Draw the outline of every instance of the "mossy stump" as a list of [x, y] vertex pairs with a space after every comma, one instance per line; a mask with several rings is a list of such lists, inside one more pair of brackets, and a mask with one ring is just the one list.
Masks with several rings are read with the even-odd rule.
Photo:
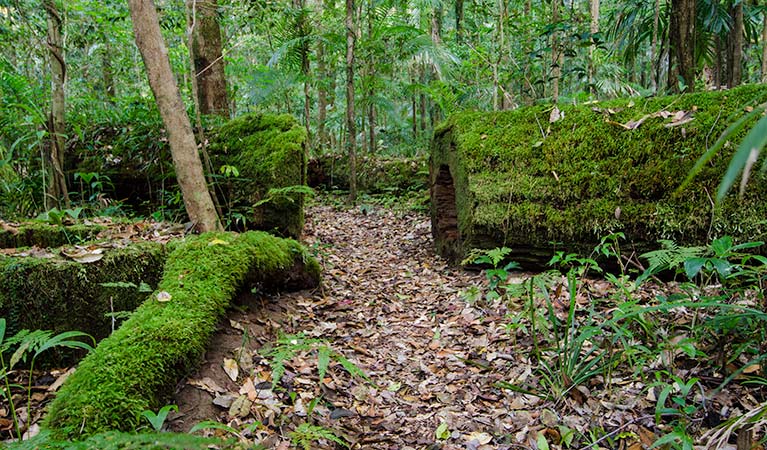
[[283, 237], [300, 238], [304, 223], [304, 198], [302, 194], [293, 192], [281, 192], [280, 189], [306, 185], [306, 131], [291, 115], [285, 114], [250, 113], [232, 120], [212, 134], [209, 148], [216, 167], [230, 166], [236, 169], [237, 176], [230, 171], [226, 176], [219, 175], [225, 194], [225, 219], [236, 223], [238, 216], [246, 217], [248, 225], [260, 230], [269, 231]]
[[[22, 329], [35, 330], [51, 330], [57, 333], [73, 330], [82, 331], [99, 340], [109, 335], [112, 327], [110, 313], [130, 312], [143, 302], [147, 294], [139, 289], [142, 284], [154, 287], [160, 280], [165, 257], [164, 247], [157, 243], [147, 242], [132, 244], [124, 248], [107, 249], [101, 260], [87, 264], [65, 259], [59, 256], [53, 258], [31, 257], [0, 257], [0, 317], [8, 318], [9, 336]], [[57, 356], [45, 355], [54, 362]]]
[[198, 364], [206, 345], [226, 307], [238, 291], [249, 283], [259, 282], [264, 289], [298, 289], [316, 286], [319, 281], [320, 267], [297, 241], [277, 238], [264, 232], [250, 232], [245, 234], [210, 233], [188, 238], [173, 249], [166, 262], [163, 277], [157, 289], [116, 332], [102, 341], [80, 364], [76, 372], [67, 379], [50, 407], [44, 426], [57, 438], [77, 439], [110, 430], [132, 431], [140, 424], [143, 410], [158, 410], [173, 392], [177, 382]]
[[[374, 193], [384, 193], [389, 192], [398, 193], [425, 190], [428, 184], [428, 165], [425, 157], [385, 157], [374, 155], [363, 155], [357, 159], [357, 187], [361, 192]], [[308, 166], [308, 184], [313, 187], [322, 187], [328, 189], [349, 189], [349, 174], [348, 155], [328, 154], [311, 159]]]
[[754, 175], [742, 200], [733, 195], [717, 206], [712, 200], [733, 150], [744, 136], [745, 130], [731, 136], [725, 149], [681, 193], [676, 191], [696, 161], [733, 121], [754, 106], [767, 100], [767, 88], [762, 85], [750, 85], [731, 90], [646, 99], [628, 99], [581, 106], [561, 105], [559, 118], [549, 106], [534, 106], [506, 112], [487, 113], [475, 112], [457, 114], [437, 128], [431, 145], [430, 178], [432, 229], [438, 253], [457, 263], [473, 248], [511, 247], [511, 258], [529, 267], [541, 267], [557, 249], [587, 255], [603, 236], [622, 231], [628, 240], [625, 250], [642, 252], [655, 247], [658, 239], [670, 239], [681, 245], [699, 245], [727, 233], [740, 242], [767, 239], [767, 191], [764, 175]]

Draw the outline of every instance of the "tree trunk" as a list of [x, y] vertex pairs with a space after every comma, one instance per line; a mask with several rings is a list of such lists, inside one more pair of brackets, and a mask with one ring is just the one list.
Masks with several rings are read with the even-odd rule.
[[355, 0], [346, 0], [346, 14], [345, 18], [346, 36], [346, 98], [347, 102], [346, 113], [347, 141], [347, 149], [349, 157], [349, 186], [350, 190], [349, 194], [348, 201], [352, 205], [356, 204], [357, 194], [356, 165], [356, 141], [355, 108], [354, 73], [356, 30], [355, 11]]
[[653, 94], [657, 94], [658, 90], [658, 73], [660, 64], [658, 50], [659, 17], [660, 13], [660, 0], [655, 0], [653, 19], [653, 24], [650, 61], [651, 67], [651, 87]]
[[102, 74], [104, 86], [104, 92], [109, 103], [114, 103], [116, 95], [116, 89], [114, 79], [114, 73], [111, 58], [113, 49], [109, 43], [109, 38], [105, 38], [105, 42], [103, 50], [101, 53], [102, 61]]
[[162, 37], [157, 13], [153, 0], [128, 0], [136, 43], [145, 65], [149, 83], [156, 100], [158, 108], [168, 133], [171, 152], [177, 179], [183, 195], [186, 210], [196, 229], [200, 232], [218, 230], [222, 228], [211, 197], [206, 185], [201, 162], [188, 116], [180, 95], [177, 84], [168, 59], [168, 52]]
[[764, 13], [763, 18], [761, 38], [762, 38], [761, 65], [761, 83], [767, 83], [767, 13]]
[[695, 40], [696, 0], [671, 0], [671, 12], [669, 32], [670, 40], [671, 67], [669, 69], [669, 84], [672, 91], [679, 92], [677, 76], [681, 78], [686, 86], [686, 92], [693, 92], [695, 87]]
[[[590, 32], [592, 36], [592, 45], [589, 46], [589, 70], [588, 77], [589, 91], [593, 94], [597, 93], [594, 87], [595, 64], [594, 66], [594, 51], [595, 47], [593, 43], [593, 36], [599, 32], [600, 0], [590, 0]], [[651, 61], [654, 61], [654, 57], [651, 57]]]
[[320, 41], [317, 47], [317, 72], [319, 76], [317, 90], [318, 99], [317, 104], [318, 113], [317, 134], [316, 138], [317, 140], [316, 148], [322, 153], [325, 151], [327, 143], [325, 124], [327, 120], [327, 109], [328, 105], [326, 81], [329, 75], [327, 72], [326, 63], [325, 46], [324, 42]]
[[63, 47], [63, 38], [62, 34], [63, 20], [55, 0], [44, 0], [43, 5], [46, 11], [48, 28], [47, 45], [49, 51], [50, 61], [52, 95], [51, 108], [48, 127], [50, 138], [50, 153], [51, 175], [46, 195], [45, 208], [49, 209], [48, 200], [52, 200], [54, 205], [58, 207], [64, 206], [69, 207], [68, 193], [64, 171], [65, 133], [65, 94], [66, 68]]
[[463, 32], [464, 8], [464, 0], [455, 0], [455, 19], [456, 41], [460, 44], [463, 40]]
[[222, 40], [217, 8], [217, 0], [187, 0], [187, 7], [191, 14], [192, 21], [188, 24], [192, 43], [190, 50], [194, 66], [197, 88], [197, 96], [201, 114], [215, 114], [226, 118], [230, 116], [224, 65], [222, 54]]
[[[301, 42], [299, 50], [301, 61], [301, 72], [303, 79], [303, 92], [304, 96], [303, 119], [307, 135], [305, 143], [305, 150], [308, 161], [311, 138], [311, 117], [310, 113], [311, 109], [310, 80], [309, 41], [305, 39]], [[293, 0], [293, 7], [298, 13], [298, 19], [295, 25], [299, 35], [304, 38], [309, 35], [308, 26], [304, 10], [305, 6], [305, 0]]]
[[743, 5], [741, 0], [731, 8], [731, 16], [733, 19], [733, 26], [730, 32], [728, 42], [728, 60], [729, 70], [728, 87], [732, 88], [741, 84], [742, 72], [742, 61], [744, 41], [744, 28]]
[[[558, 103], [560, 79], [561, 77], [561, 59], [559, 45], [559, 35], [558, 31], [554, 31], [551, 36], [552, 62], [552, 66], [551, 74], [552, 84], [551, 91], [552, 101], [554, 104]], [[552, 0], [552, 24], [557, 24], [559, 21], [559, 0]]]

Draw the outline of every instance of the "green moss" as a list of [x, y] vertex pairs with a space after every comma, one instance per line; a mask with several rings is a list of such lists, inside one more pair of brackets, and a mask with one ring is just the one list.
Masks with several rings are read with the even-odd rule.
[[43, 222], [28, 222], [18, 228], [15, 233], [5, 230], [0, 230], [0, 248], [6, 248], [29, 247], [36, 246], [44, 248], [52, 248], [94, 239], [98, 233], [106, 229], [104, 226], [79, 224], [63, 226], [59, 225], [53, 225]]
[[230, 300], [248, 279], [294, 281], [295, 277], [285, 275], [290, 270], [306, 267], [307, 277], [317, 284], [319, 267], [298, 242], [276, 238], [263, 232], [251, 232], [240, 235], [209, 233], [189, 238], [173, 250], [166, 263], [164, 274], [157, 291], [170, 293], [170, 302], [159, 302], [155, 294], [149, 297], [117, 331], [99, 344], [97, 348], [82, 361], [78, 369], [66, 382], [51, 405], [45, 424], [57, 437], [73, 438], [81, 434], [88, 436], [105, 430], [133, 430], [139, 424], [141, 411], [157, 410], [172, 392], [178, 380], [198, 363], [207, 343]]
[[[8, 319], [10, 335], [21, 329], [36, 329], [51, 330], [57, 333], [70, 330], [84, 331], [99, 340], [111, 333], [111, 319], [106, 315], [112, 311], [133, 311], [147, 296], [136, 288], [103, 287], [100, 283], [132, 283], [138, 286], [143, 282], [153, 287], [159, 282], [165, 257], [163, 245], [154, 243], [136, 243], [124, 248], [108, 249], [101, 261], [85, 264], [61, 258], [8, 257], [0, 258], [0, 284], [3, 288], [0, 292], [0, 316]], [[58, 356], [51, 354], [52, 362]]]
[[[374, 155], [365, 155], [358, 158], [357, 163], [357, 182], [359, 191], [373, 194], [377, 193], [392, 192], [401, 193], [426, 189], [428, 182], [428, 167], [426, 158], [422, 157], [411, 158], [385, 157]], [[309, 181], [311, 186], [323, 186], [327, 188], [334, 188], [349, 189], [349, 175], [348, 156], [329, 154], [315, 158], [309, 162]]]
[[[729, 160], [729, 151], [724, 151], [697, 177], [695, 182], [681, 194], [674, 193], [697, 159], [746, 108], [767, 100], [767, 88], [753, 85], [727, 91], [645, 99], [620, 100], [585, 106], [561, 105], [565, 118], [549, 123], [551, 107], [538, 106], [500, 113], [466, 113], [453, 116], [436, 130], [432, 148], [432, 170], [448, 165], [455, 182], [460, 238], [458, 253], [464, 254], [469, 248], [502, 245], [513, 247], [552, 247], [550, 241], [563, 242], [566, 247], [591, 246], [609, 232], [623, 231], [630, 240], [639, 243], [654, 242], [660, 238], [672, 239], [681, 244], [698, 244], [726, 233], [742, 240], [766, 239], [764, 220], [767, 215], [764, 176], [754, 177], [744, 201], [731, 197], [713, 210], [710, 200]], [[661, 111], [675, 112], [693, 111], [693, 121], [672, 127], [672, 118], [648, 117], [637, 129], [629, 130], [619, 126]], [[735, 147], [742, 133], [731, 138]]]
[[216, 438], [209, 438], [179, 433], [143, 433], [107, 432], [96, 435], [82, 441], [66, 441], [53, 439], [48, 431], [44, 431], [30, 439], [10, 444], [7, 448], [11, 450], [124, 450], [128, 449], [145, 450], [156, 450], [193, 449], [206, 450], [212, 447], [226, 449], [240, 448], [236, 443], [223, 441]]
[[[251, 113], [237, 118], [224, 125], [212, 135], [210, 150], [216, 166], [227, 165], [237, 167], [240, 177], [227, 180], [224, 184], [228, 187], [227, 202], [235, 210], [247, 209], [266, 197], [269, 189], [304, 185], [306, 178], [306, 164], [304, 147], [306, 139], [306, 131], [291, 115], [276, 115], [261, 113]], [[257, 207], [250, 218], [257, 229], [276, 231], [278, 235], [296, 237], [301, 236], [304, 220], [304, 197], [297, 194], [288, 198], [277, 198]]]

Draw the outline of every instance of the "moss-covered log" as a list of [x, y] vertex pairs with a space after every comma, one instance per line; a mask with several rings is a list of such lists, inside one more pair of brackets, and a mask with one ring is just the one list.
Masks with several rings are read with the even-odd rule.
[[280, 239], [263, 232], [250, 232], [240, 235], [210, 233], [188, 238], [171, 252], [166, 263], [164, 275], [156, 293], [149, 297], [118, 330], [105, 340], [81, 362], [76, 372], [65, 382], [49, 410], [45, 425], [58, 437], [74, 438], [110, 430], [133, 430], [139, 424], [141, 411], [159, 409], [172, 392], [178, 380], [197, 364], [218, 321], [231, 299], [246, 282], [260, 282], [267, 288], [305, 288], [316, 285], [319, 279], [319, 265], [296, 241]]
[[[428, 184], [428, 167], [426, 159], [422, 157], [409, 158], [385, 157], [367, 155], [357, 159], [357, 178], [358, 188], [361, 192], [374, 193], [394, 192], [398, 193], [425, 190]], [[313, 187], [322, 187], [328, 189], [349, 189], [349, 174], [348, 157], [344, 155], [329, 154], [310, 159], [308, 167], [308, 184]]]
[[556, 248], [586, 255], [603, 236], [622, 231], [636, 250], [643, 251], [662, 239], [671, 239], [680, 244], [700, 244], [727, 233], [739, 241], [767, 239], [767, 207], [764, 176], [753, 177], [743, 200], [732, 196], [716, 207], [712, 200], [731, 153], [744, 134], [743, 130], [728, 138], [732, 142], [681, 193], [675, 192], [695, 162], [737, 117], [767, 99], [766, 87], [753, 85], [727, 91], [645, 99], [621, 100], [589, 105], [563, 106], [558, 118], [550, 106], [537, 106], [501, 113], [465, 113], [454, 116], [436, 130], [431, 149], [430, 174], [433, 231], [438, 252], [457, 262], [472, 248], [511, 247], [513, 259], [532, 266], [545, 262]]
[[217, 130], [211, 137], [210, 152], [217, 167], [230, 166], [237, 169], [238, 175], [234, 176], [231, 171], [221, 180], [224, 187], [229, 220], [236, 221], [236, 214], [241, 214], [257, 229], [276, 232], [279, 236], [300, 237], [304, 222], [304, 199], [302, 194], [283, 189], [306, 184], [306, 157], [305, 152], [306, 130], [290, 115], [276, 115], [261, 113], [251, 113], [234, 119]]
[[16, 228], [10, 226], [5, 229], [0, 229], [0, 248], [12, 248], [37, 246], [43, 248], [52, 248], [94, 239], [98, 233], [106, 229], [106, 227], [99, 225], [87, 225], [83, 224], [67, 225], [54, 225], [43, 222], [27, 222]]
[[[154, 287], [160, 281], [165, 254], [162, 244], [148, 242], [132, 244], [124, 248], [108, 249], [101, 260], [86, 264], [61, 258], [15, 257], [0, 257], [0, 316], [8, 319], [10, 335], [21, 329], [38, 330], [51, 330], [57, 333], [72, 330], [84, 331], [97, 339], [105, 338], [111, 331], [111, 318], [107, 315], [112, 312], [130, 312], [143, 302], [147, 294], [139, 289], [142, 283]], [[111, 283], [111, 287], [102, 284]]]

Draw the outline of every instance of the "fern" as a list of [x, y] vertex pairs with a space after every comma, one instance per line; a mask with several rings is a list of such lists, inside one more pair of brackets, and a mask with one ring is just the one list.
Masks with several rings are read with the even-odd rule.
[[683, 267], [685, 262], [690, 259], [702, 256], [708, 249], [704, 246], [692, 246], [694, 247], [680, 246], [670, 240], [661, 240], [658, 242], [662, 245], [661, 249], [645, 253], [639, 256], [648, 261], [649, 266], [642, 275], [638, 277], [637, 282], [639, 283], [660, 272], [668, 270], [680, 271]]
[[346, 448], [350, 448], [349, 444], [341, 438], [335, 435], [333, 431], [323, 427], [309, 424], [310, 423], [303, 423], [297, 427], [295, 431], [290, 432], [291, 442], [295, 445], [305, 450], [311, 450], [313, 441], [327, 440], [333, 442]]
[[285, 362], [291, 360], [301, 352], [317, 351], [319, 379], [323, 379], [331, 361], [337, 361], [351, 376], [361, 378], [370, 381], [369, 377], [358, 366], [330, 347], [323, 340], [314, 338], [306, 338], [303, 332], [295, 335], [280, 335], [273, 347], [261, 353], [271, 360], [270, 365], [272, 369], [272, 384], [275, 388], [281, 380], [285, 372]]

